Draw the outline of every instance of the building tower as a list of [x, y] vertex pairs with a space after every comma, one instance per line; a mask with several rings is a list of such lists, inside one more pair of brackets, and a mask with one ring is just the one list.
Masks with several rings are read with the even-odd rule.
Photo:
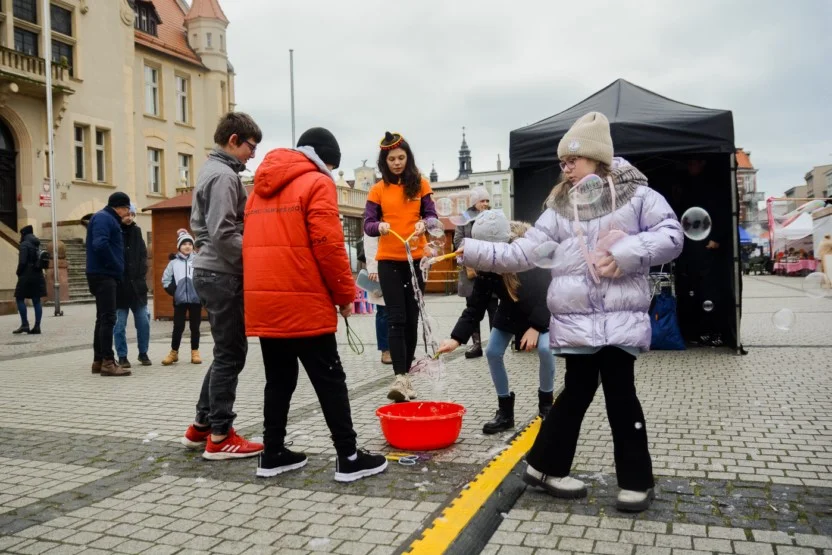
[[459, 152], [459, 174], [456, 179], [459, 180], [467, 180], [472, 172], [471, 153], [466, 141], [465, 127], [463, 127], [463, 136], [461, 146]]
[[438, 182], [438, 174], [435, 169], [435, 164], [432, 164], [432, 169], [430, 173], [429, 178], [430, 182], [433, 183]]

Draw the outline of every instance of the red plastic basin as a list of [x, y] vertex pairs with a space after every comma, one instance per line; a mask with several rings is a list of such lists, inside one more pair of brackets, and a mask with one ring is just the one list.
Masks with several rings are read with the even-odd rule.
[[455, 403], [426, 401], [422, 402], [409, 402], [392, 404], [380, 407], [376, 412], [379, 418], [382, 431], [388, 443], [398, 449], [416, 451], [440, 449], [452, 445], [457, 439], [461, 430], [462, 418], [466, 411], [463, 406]]

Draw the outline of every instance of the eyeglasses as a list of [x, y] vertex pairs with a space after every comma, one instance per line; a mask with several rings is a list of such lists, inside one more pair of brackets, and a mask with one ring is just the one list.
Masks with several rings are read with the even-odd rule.
[[253, 143], [248, 140], [245, 140], [244, 143], [248, 145], [252, 153], [255, 153], [256, 149], [257, 149], [258, 145]]
[[559, 165], [562, 171], [564, 171], [568, 168], [569, 169], [574, 169], [576, 164], [579, 159], [580, 158], [574, 158], [572, 159], [563, 161]]

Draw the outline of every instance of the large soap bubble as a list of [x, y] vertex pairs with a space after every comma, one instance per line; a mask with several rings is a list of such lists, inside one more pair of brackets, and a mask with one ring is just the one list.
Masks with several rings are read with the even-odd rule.
[[603, 179], [593, 173], [584, 177], [569, 190], [569, 198], [572, 203], [579, 206], [584, 205], [591, 205], [597, 203], [601, 198], [607, 185]]
[[432, 237], [444, 238], [444, 227], [440, 220], [436, 218], [429, 218], [425, 220], [426, 233]]
[[772, 316], [772, 324], [778, 329], [784, 331], [790, 331], [795, 323], [796, 319], [794, 312], [791, 309], [786, 308], [776, 311]]
[[555, 266], [555, 256], [558, 246], [556, 242], [548, 241], [539, 245], [533, 249], [533, 255], [534, 259], [533, 262], [538, 268], [550, 269]]
[[711, 218], [707, 211], [700, 207], [692, 207], [684, 212], [681, 219], [681, 223], [685, 236], [691, 240], [696, 241], [701, 241], [707, 238], [711, 231], [712, 223]]
[[446, 217], [450, 215], [453, 211], [453, 203], [451, 199], [446, 197], [436, 199], [435, 206], [438, 216]]
[[821, 272], [813, 272], [805, 277], [803, 283], [803, 290], [806, 295], [812, 298], [820, 299], [832, 293], [832, 288], [830, 288], [830, 282], [827, 276]]
[[703, 302], [702, 309], [706, 312], [712, 312], [714, 308], [714, 303], [710, 300], [706, 300]]

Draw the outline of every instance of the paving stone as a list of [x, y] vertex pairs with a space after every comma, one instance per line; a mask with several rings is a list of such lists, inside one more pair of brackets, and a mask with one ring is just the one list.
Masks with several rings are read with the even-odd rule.
[[752, 530], [752, 534], [755, 541], [760, 542], [790, 545], [793, 543], [793, 538], [784, 532], [761, 530]]
[[565, 537], [561, 539], [558, 545], [558, 549], [564, 551], [578, 551], [586, 553], [592, 553], [592, 550], [594, 542], [591, 540], [572, 538]]
[[797, 533], [794, 536], [796, 544], [800, 546], [812, 547], [817, 548], [832, 549], [832, 537]]

